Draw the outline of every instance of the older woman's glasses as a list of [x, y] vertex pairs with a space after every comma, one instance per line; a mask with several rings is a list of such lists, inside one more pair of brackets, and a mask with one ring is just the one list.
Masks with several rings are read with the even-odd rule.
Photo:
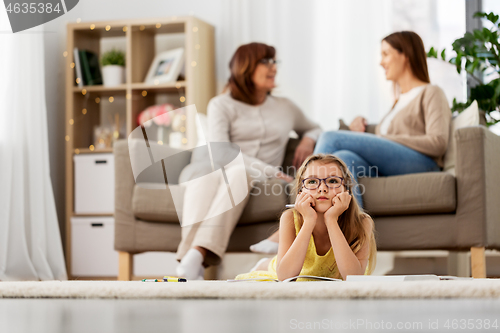
[[270, 68], [274, 65], [278, 65], [280, 62], [280, 60], [278, 60], [271, 58], [264, 58], [259, 61], [260, 64], [263, 64]]
[[332, 189], [337, 188], [338, 188], [343, 184], [344, 180], [342, 177], [334, 176], [322, 179], [314, 177], [307, 178], [302, 181], [302, 184], [305, 189], [309, 190], [313, 190], [317, 189], [320, 185], [322, 181], [324, 181], [326, 186]]

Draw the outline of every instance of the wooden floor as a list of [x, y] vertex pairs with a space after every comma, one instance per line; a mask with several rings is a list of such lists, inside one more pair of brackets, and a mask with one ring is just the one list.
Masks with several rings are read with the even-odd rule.
[[[55, 333], [90, 332], [94, 333], [163, 332], [201, 332], [206, 333], [239, 332], [309, 332], [313, 331], [346, 332], [364, 332], [381, 331], [409, 332], [478, 331], [497, 332], [500, 319], [500, 300], [449, 300], [303, 300], [117, 300], [45, 299], [0, 299], [0, 332], [17, 333]], [[465, 324], [466, 329], [457, 329]]]

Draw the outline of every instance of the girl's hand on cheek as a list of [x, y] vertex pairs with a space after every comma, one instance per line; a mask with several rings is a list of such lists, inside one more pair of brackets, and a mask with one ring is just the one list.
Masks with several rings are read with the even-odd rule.
[[346, 211], [349, 206], [351, 199], [351, 195], [347, 192], [343, 192], [336, 195], [336, 196], [332, 198], [332, 207], [329, 208], [325, 213], [325, 218], [328, 219], [338, 219], [339, 216], [345, 211]]
[[303, 191], [299, 193], [296, 199], [295, 205], [295, 209], [303, 216], [305, 223], [315, 223], [317, 218], [317, 213], [314, 208], [315, 204], [315, 200], [310, 194]]

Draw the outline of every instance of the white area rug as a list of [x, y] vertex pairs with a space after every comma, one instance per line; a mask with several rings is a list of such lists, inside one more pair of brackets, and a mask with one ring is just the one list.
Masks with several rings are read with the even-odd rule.
[[340, 298], [500, 298], [500, 279], [483, 279], [463, 281], [416, 281], [394, 282], [302, 282], [288, 283], [266, 282], [241, 282], [233, 283], [222, 281], [195, 281], [183, 283], [147, 282], [134, 281], [130, 282], [106, 281], [75, 281], [25, 282], [0, 282], [0, 298], [130, 298], [157, 299], [180, 298], [211, 298], [240, 299], [286, 299], [307, 298], [311, 299]]

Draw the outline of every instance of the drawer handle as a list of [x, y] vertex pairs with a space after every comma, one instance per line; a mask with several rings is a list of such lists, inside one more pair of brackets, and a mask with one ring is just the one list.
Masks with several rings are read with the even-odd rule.
[[106, 164], [107, 162], [107, 160], [95, 160], [95, 164]]
[[91, 226], [94, 227], [103, 227], [104, 226], [103, 223], [91, 223]]

